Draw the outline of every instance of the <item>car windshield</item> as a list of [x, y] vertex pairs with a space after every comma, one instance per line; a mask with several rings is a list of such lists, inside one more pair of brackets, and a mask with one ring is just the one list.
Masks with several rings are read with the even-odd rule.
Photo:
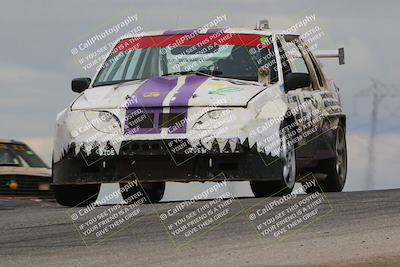
[[18, 144], [0, 143], [0, 166], [12, 166], [23, 167], [44, 168], [48, 168], [46, 164], [27, 146], [22, 144]]
[[202, 34], [189, 38], [185, 35], [171, 35], [135, 38], [125, 39], [119, 42], [105, 62], [95, 79], [93, 86], [112, 84], [135, 80], [141, 80], [165, 75], [193, 73], [252, 81], [258, 81], [258, 71], [261, 66], [267, 65], [270, 69], [272, 83], [277, 81], [277, 72], [275, 55], [270, 37], [251, 34]]

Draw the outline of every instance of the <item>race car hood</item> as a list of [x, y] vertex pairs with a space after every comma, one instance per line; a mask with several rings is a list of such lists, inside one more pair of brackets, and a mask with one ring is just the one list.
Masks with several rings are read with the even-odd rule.
[[46, 168], [41, 168], [23, 167], [5, 166], [1, 166], [3, 167], [0, 167], [0, 175], [20, 175], [33, 176], [50, 177], [51, 175], [51, 170]]
[[[251, 99], [266, 88], [263, 84], [255, 82], [250, 82], [246, 81], [197, 75], [176, 75], [172, 76], [158, 77], [140, 81], [134, 81], [116, 85], [95, 87], [88, 89], [78, 97], [71, 107], [72, 110], [85, 109], [107, 109], [142, 106], [143, 107], [190, 107], [213, 106], [246, 106]], [[223, 97], [223, 102], [218, 101]]]

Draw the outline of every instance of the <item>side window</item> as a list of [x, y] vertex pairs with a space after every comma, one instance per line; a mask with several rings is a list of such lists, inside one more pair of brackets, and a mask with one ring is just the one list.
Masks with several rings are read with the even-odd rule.
[[309, 51], [308, 54], [311, 60], [317, 77], [319, 86], [322, 87], [324, 86], [323, 82], [323, 78], [321, 73], [318, 67], [318, 64], [315, 59], [310, 53]]
[[288, 59], [288, 56], [287, 56], [285, 51], [282, 46], [281, 42], [278, 40], [277, 39], [277, 43], [280, 56], [282, 67], [283, 74], [284, 78], [285, 78], [287, 74], [292, 72], [291, 69]]
[[289, 58], [289, 62], [291, 63], [292, 68], [292, 72], [306, 73], [310, 74], [310, 73], [304, 58], [298, 47], [296, 43], [292, 42], [287, 42], [286, 53], [287, 53]]
[[305, 45], [298, 39], [293, 39], [288, 41], [282, 42], [283, 46], [283, 50], [284, 50], [287, 57], [287, 61], [290, 65], [291, 72], [304, 73], [309, 74], [311, 78], [312, 85], [308, 90], [316, 90], [324, 86], [324, 78], [322, 74], [314, 57], [310, 55], [309, 51]]

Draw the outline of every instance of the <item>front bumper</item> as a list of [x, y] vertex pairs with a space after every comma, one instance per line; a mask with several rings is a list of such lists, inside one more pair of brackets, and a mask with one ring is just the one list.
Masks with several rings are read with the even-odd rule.
[[51, 181], [51, 177], [34, 176], [26, 175], [0, 175], [0, 195], [15, 196], [31, 196], [52, 197], [52, 192], [50, 188]]
[[128, 181], [137, 178], [142, 181], [177, 181], [181, 182], [198, 181], [220, 181], [226, 179], [231, 181], [266, 180], [279, 180], [281, 176], [282, 164], [279, 158], [258, 153], [255, 147], [249, 148], [246, 142], [239, 144], [232, 150], [227, 146], [221, 149], [215, 142], [209, 150], [201, 146], [195, 147], [184, 146], [186, 140], [180, 140], [178, 144], [177, 140], [150, 140], [146, 141], [127, 141], [122, 143], [118, 154], [114, 153], [111, 145], [107, 151], [99, 151], [94, 147], [89, 155], [82, 150], [76, 155], [74, 146], [70, 147], [65, 156], [53, 165], [53, 184], [73, 184], [96, 183], [117, 182], [121, 180]]

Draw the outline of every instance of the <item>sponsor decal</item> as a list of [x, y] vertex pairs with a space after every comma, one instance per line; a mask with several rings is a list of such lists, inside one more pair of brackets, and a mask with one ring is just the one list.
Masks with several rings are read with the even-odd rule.
[[147, 98], [152, 97], [158, 97], [160, 96], [160, 92], [145, 92], [144, 94], [143, 92], [143, 97]]
[[260, 35], [260, 41], [262, 44], [269, 43], [269, 38], [267, 37], [261, 37]]
[[210, 90], [208, 94], [213, 95], [222, 95], [222, 96], [227, 94], [236, 92], [244, 90], [242, 88], [234, 87], [225, 87], [223, 88], [219, 88], [214, 90]]

